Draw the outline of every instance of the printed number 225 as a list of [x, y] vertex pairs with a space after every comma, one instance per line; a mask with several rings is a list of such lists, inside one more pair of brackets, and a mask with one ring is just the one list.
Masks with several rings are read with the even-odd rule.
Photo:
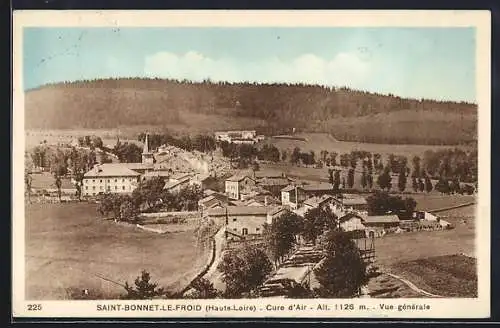
[[29, 304], [27, 305], [28, 311], [41, 311], [42, 309], [42, 308], [41, 304]]

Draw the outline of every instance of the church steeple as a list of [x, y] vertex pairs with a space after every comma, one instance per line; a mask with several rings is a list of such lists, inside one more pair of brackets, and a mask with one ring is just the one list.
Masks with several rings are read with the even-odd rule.
[[143, 150], [143, 154], [148, 154], [149, 152], [149, 147], [148, 134], [146, 134]]
[[147, 133], [146, 135], [143, 149], [142, 158], [142, 163], [145, 164], [154, 164], [154, 158], [152, 152], [150, 152], [149, 143], [149, 136]]

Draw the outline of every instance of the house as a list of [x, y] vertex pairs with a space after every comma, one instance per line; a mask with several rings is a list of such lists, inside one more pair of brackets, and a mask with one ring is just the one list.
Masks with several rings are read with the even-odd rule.
[[198, 201], [198, 206], [201, 211], [205, 211], [211, 208], [227, 206], [231, 204], [227, 196], [223, 194], [215, 192], [213, 192], [207, 196]]
[[279, 196], [281, 192], [281, 190], [293, 182], [293, 180], [283, 175], [281, 176], [267, 176], [259, 178], [260, 177], [256, 176], [256, 181], [257, 185], [270, 192], [272, 195]]
[[364, 216], [362, 222], [365, 227], [365, 231], [367, 236], [371, 236], [376, 237], [383, 236], [386, 232], [395, 230], [399, 228], [400, 222], [398, 215], [378, 215], [374, 216]]
[[87, 196], [94, 196], [99, 194], [108, 192], [119, 193], [131, 193], [137, 186], [140, 180], [141, 174], [123, 165], [115, 164], [103, 164], [101, 165], [97, 165], [90, 171], [84, 174], [82, 195]]
[[318, 208], [321, 208], [328, 205], [332, 202], [333, 198], [333, 196], [329, 195], [323, 195], [320, 197], [314, 196], [309, 198], [305, 200], [300, 208], [295, 211], [295, 213], [301, 216], [304, 216], [307, 211]]
[[366, 198], [362, 196], [354, 194], [343, 194], [334, 199], [336, 205], [347, 211], [353, 211], [351, 210], [362, 212], [366, 212], [367, 214], [368, 208], [368, 204]]
[[158, 177], [164, 179], [162, 180], [168, 181], [168, 180], [171, 175], [171, 173], [167, 171], [161, 170], [152, 170], [154, 171], [149, 171], [145, 172], [142, 176], [142, 180], [147, 180]]
[[283, 206], [288, 206], [293, 209], [298, 209], [307, 198], [307, 196], [304, 190], [301, 186], [293, 185], [289, 185], [281, 190], [281, 202]]
[[240, 236], [253, 235], [261, 235], [265, 223], [272, 224], [273, 219], [281, 215], [286, 212], [286, 208], [265, 206], [228, 206], [223, 208], [212, 208], [207, 210], [205, 216], [210, 218], [219, 224], [226, 226], [227, 231], [234, 235]]
[[339, 218], [339, 224], [341, 228], [345, 231], [354, 231], [365, 230], [366, 228], [364, 224], [363, 223], [363, 217], [358, 214], [354, 213], [347, 213], [347, 214]]
[[175, 176], [171, 177], [165, 185], [163, 189], [168, 191], [172, 193], [176, 193], [183, 189], [191, 184], [191, 176], [188, 174], [180, 174]]
[[260, 140], [257, 136], [256, 131], [252, 130], [242, 130], [240, 131], [221, 131], [215, 132], [215, 137], [216, 141], [225, 141], [231, 143], [254, 143]]
[[227, 195], [228, 195], [230, 199], [235, 199], [237, 200], [241, 198], [241, 194], [246, 192], [250, 190], [251, 188], [255, 186], [255, 180], [247, 175], [240, 175], [236, 174], [226, 179], [225, 184], [225, 191]]

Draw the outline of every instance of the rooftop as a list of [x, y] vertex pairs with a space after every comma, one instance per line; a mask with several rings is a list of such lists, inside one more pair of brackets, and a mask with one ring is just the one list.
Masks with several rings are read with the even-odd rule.
[[250, 176], [243, 174], [236, 174], [226, 179], [227, 181], [236, 182], [242, 181], [244, 179]]
[[226, 208], [227, 210], [227, 214], [231, 216], [254, 215], [260, 215], [267, 216], [267, 214], [277, 210], [275, 208], [267, 206], [228, 206], [224, 208], [216, 208], [208, 210], [207, 213], [210, 216], [226, 216]]
[[168, 177], [171, 175], [168, 171], [162, 170], [156, 170], [154, 171], [149, 171], [144, 173], [144, 176], [147, 177]]
[[396, 223], [400, 222], [399, 217], [396, 215], [379, 215], [377, 216], [365, 216], [362, 220], [366, 223]]
[[288, 178], [280, 177], [265, 177], [261, 179], [260, 178], [259, 183], [260, 185], [277, 186], [287, 185], [291, 182]]
[[123, 176], [130, 177], [136, 177], [141, 175], [132, 169], [131, 169], [129, 164], [141, 164], [139, 163], [124, 163], [114, 164], [108, 163], [110, 164], [105, 164], [97, 165], [91, 170], [84, 174], [84, 177], [125, 177]]
[[328, 183], [319, 183], [317, 184], [303, 185], [301, 188], [306, 191], [331, 191], [332, 189], [332, 185]]
[[320, 197], [312, 197], [303, 202], [305, 203], [304, 204], [312, 207], [316, 207], [325, 202], [333, 198], [332, 196], [328, 195], [323, 195]]

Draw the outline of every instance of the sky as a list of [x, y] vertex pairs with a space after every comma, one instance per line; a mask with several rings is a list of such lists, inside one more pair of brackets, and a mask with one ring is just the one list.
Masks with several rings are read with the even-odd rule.
[[390, 93], [403, 97], [476, 102], [475, 59], [475, 28], [345, 28], [333, 27], [273, 28], [91, 28], [30, 28], [23, 29], [23, 88], [27, 90], [49, 83], [111, 77], [155, 77], [193, 80], [269, 82], [307, 83], [349, 88], [386, 94]]

